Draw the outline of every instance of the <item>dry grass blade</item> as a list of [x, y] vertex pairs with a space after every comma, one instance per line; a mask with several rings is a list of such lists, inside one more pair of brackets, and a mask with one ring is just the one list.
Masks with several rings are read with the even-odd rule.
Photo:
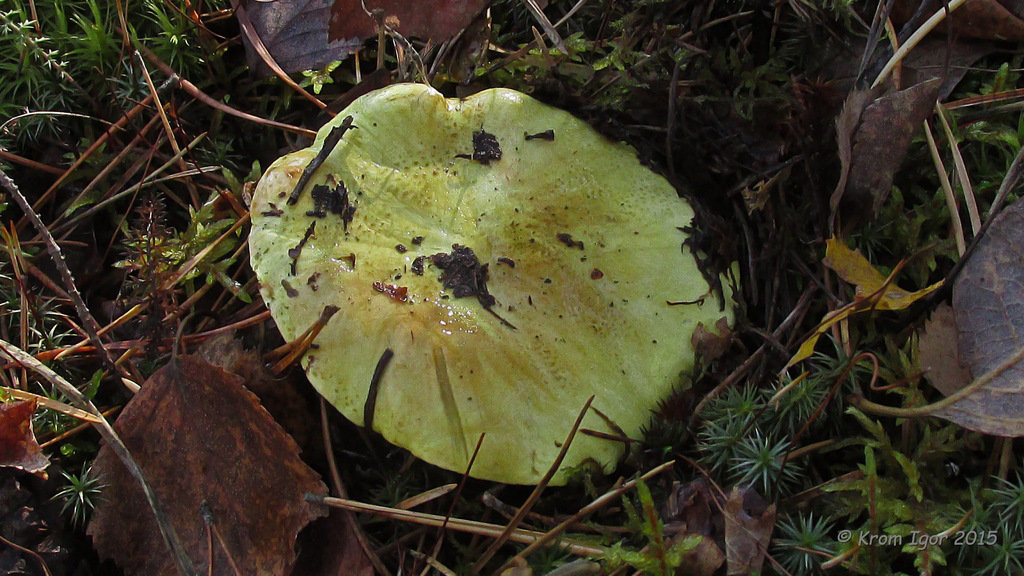
[[180, 77], [175, 70], [165, 63], [144, 47], [140, 45], [138, 48], [145, 58], [169, 77], [169, 82], [174, 82], [194, 98], [211, 107], [233, 116], [259, 124], [288, 131], [311, 138], [317, 136], [315, 131], [255, 116], [227, 105], [209, 96], [185, 78]]
[[404, 500], [394, 506], [399, 509], [409, 510], [420, 506], [450, 493], [457, 488], [458, 484], [452, 484], [444, 485], [418, 494]]
[[941, 8], [908, 38], [899, 48], [885, 65], [874, 81], [871, 86], [873, 88], [882, 83], [909, 52], [921, 42], [924, 38], [929, 33], [950, 14], [966, 2], [966, 0], [952, 0], [945, 6]]
[[966, 242], [954, 191], [948, 177], [929, 124], [926, 120], [924, 124], [924, 129], [927, 140], [929, 151], [942, 187], [954, 230], [955, 238], [959, 255], [963, 256], [966, 251]]
[[[159, 94], [149, 72], [144, 60], [139, 52], [135, 51], [134, 56], [137, 61], [155, 102], [157, 111], [162, 122], [165, 132], [168, 141], [174, 154], [177, 158], [177, 162], [182, 171], [187, 171], [188, 167], [184, 160], [182, 151], [178, 143], [166, 111], [160, 100]], [[194, 206], [199, 206], [200, 202], [197, 189], [191, 179], [187, 179], [186, 184]]]
[[563, 40], [558, 33], [554, 26], [543, 12], [535, 0], [523, 0], [523, 2], [534, 18], [542, 28], [547, 36], [558, 49], [564, 53], [568, 53], [568, 49]]
[[[325, 505], [355, 512], [367, 513], [396, 520], [434, 527], [446, 526], [446, 528], [492, 538], [498, 538], [505, 530], [506, 526], [432, 514], [428, 514], [369, 504], [341, 498], [326, 497], [321, 500], [316, 498], [317, 502]], [[601, 557], [605, 553], [601, 548], [564, 541], [554, 544], [576, 555], [592, 557]], [[545, 533], [530, 530], [514, 529], [506, 539], [520, 543], [531, 544], [545, 537]]]
[[579, 0], [574, 5], [559, 21], [554, 24], [555, 29], [556, 28], [560, 27], [566, 22], [581, 8], [586, 4], [587, 0]]
[[1007, 90], [990, 94], [983, 94], [964, 98], [944, 105], [945, 110], [952, 110], [985, 104], [1001, 102], [1018, 98], [1024, 97], [1024, 87], [1019, 89]]
[[[181, 175], [170, 175], [163, 178], [156, 178], [194, 148], [206, 137], [206, 133], [202, 133], [195, 138], [183, 149], [170, 158], [162, 165], [149, 174], [138, 183], [117, 192], [94, 204], [89, 208], [78, 213], [66, 221], [55, 224], [52, 228], [55, 233], [61, 233], [74, 226], [79, 222], [89, 218], [104, 208], [126, 196], [133, 194], [149, 186], [171, 179], [176, 179]], [[202, 172], [219, 170], [220, 168], [209, 167], [194, 169]], [[195, 174], [191, 170], [184, 172], [185, 177]], [[149, 154], [153, 154], [156, 150], [151, 150]]]
[[957, 176], [962, 186], [970, 220], [973, 234], [977, 235], [981, 227], [979, 211], [967, 168], [954, 135], [945, 114], [945, 109], [940, 103], [936, 101], [936, 111], [941, 123], [952, 153], [957, 172]]
[[35, 400], [38, 405], [46, 408], [69, 416], [81, 420], [92, 423], [96, 423], [100, 422], [100, 418], [87, 411], [72, 407], [62, 402], [39, 395], [14, 388], [0, 387], [3, 393], [20, 400]]
[[413, 557], [422, 560], [429, 565], [429, 567], [434, 569], [441, 573], [444, 576], [457, 576], [457, 574], [436, 560], [433, 556], [429, 556], [416, 550], [409, 550]]
[[[61, 176], [54, 181], [40, 197], [33, 206], [33, 210], [39, 210], [48, 203], [71, 175], [90, 158], [92, 154], [101, 149], [111, 136], [116, 132], [123, 129], [140, 113], [152, 103], [152, 95], [149, 95], [127, 112], [94, 141], [89, 146]], [[18, 222], [18, 229], [24, 225], [24, 220]], [[170, 84], [161, 85], [161, 90]]]
[[7, 190], [40, 235], [44, 240], [52, 261], [59, 272], [68, 294], [73, 302], [84, 329], [108, 369], [113, 374], [120, 373], [112, 357], [103, 345], [98, 332], [99, 328], [98, 324], [87, 307], [76, 285], [59, 247], [48, 229], [14, 182], [0, 169], [0, 185]]
[[[68, 206], [75, 206], [80, 205], [83, 199], [88, 198], [94, 189], [102, 183], [121, 165], [122, 161], [135, 151], [137, 146], [143, 142], [151, 128], [155, 125], [160, 116], [153, 116], [136, 134], [130, 142], [119, 151], [115, 157], [100, 170]], [[134, 174], [133, 170], [121, 170], [122, 176], [126, 174]], [[108, 187], [107, 194], [121, 186]], [[65, 212], [65, 216], [69, 213]]]
[[[47, 449], [52, 446], [60, 444], [94, 426], [93, 421], [86, 421], [85, 423], [78, 425], [59, 434], [41, 443], [40, 446], [43, 449]], [[103, 412], [104, 418], [108, 418], [120, 411], [121, 406], [116, 406]], [[88, 418], [96, 419], [90, 413]]]
[[512, 533], [527, 516], [540, 497], [547, 485], [558, 470], [577, 432], [595, 397], [591, 395], [581, 410], [558, 455], [553, 463], [513, 518], [509, 522], [502, 534], [487, 548], [470, 570], [476, 575], [501, 547]]
[[139, 484], [145, 495], [165, 543], [170, 551], [179, 572], [183, 576], [190, 576], [195, 573], [190, 560], [173, 526], [168, 522], [164, 507], [159, 501], [146, 480], [140, 468], [113, 428], [96, 406], [74, 386], [30, 355], [11, 343], [0, 339], [0, 353], [10, 360], [37, 373], [80, 407], [94, 416], [98, 420], [94, 425], [98, 431], [127, 469]]

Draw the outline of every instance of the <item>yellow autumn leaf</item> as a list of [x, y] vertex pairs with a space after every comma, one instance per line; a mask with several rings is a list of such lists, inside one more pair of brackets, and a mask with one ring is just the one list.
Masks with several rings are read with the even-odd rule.
[[895, 285], [894, 276], [899, 270], [899, 266], [887, 277], [883, 275], [860, 253], [847, 247], [841, 240], [834, 237], [827, 240], [826, 253], [823, 263], [834, 271], [845, 281], [855, 286], [857, 300], [869, 300], [873, 308], [883, 310], [902, 310], [942, 286], [942, 280], [916, 292], [909, 292]]
[[827, 240], [826, 253], [823, 263], [834, 271], [845, 281], [856, 287], [855, 301], [827, 314], [811, 334], [801, 345], [783, 369], [782, 373], [812, 355], [819, 338], [840, 322], [855, 314], [871, 310], [898, 310], [905, 309], [916, 301], [942, 286], [942, 281], [936, 283], [916, 292], [909, 292], [894, 285], [894, 277], [899, 271], [902, 265], [896, 267], [888, 277], [884, 276], [860, 253], [847, 247], [842, 241], [834, 237]]

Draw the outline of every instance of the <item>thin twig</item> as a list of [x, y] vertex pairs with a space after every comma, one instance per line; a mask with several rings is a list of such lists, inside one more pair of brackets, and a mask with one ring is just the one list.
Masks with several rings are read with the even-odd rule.
[[0, 168], [0, 185], [7, 190], [35, 228], [37, 232], [44, 240], [51, 258], [60, 275], [66, 290], [75, 305], [76, 311], [83, 327], [107, 368], [113, 374], [120, 374], [110, 353], [105, 349], [98, 333], [99, 327], [78, 290], [73, 277], [64, 259], [60, 249], [50, 232], [27, 200], [21, 193], [16, 184]]
[[[636, 485], [638, 479], [634, 479], [625, 483], [620, 487], [610, 490], [546, 533], [539, 539], [529, 545], [515, 556], [507, 561], [495, 574], [501, 574], [503, 569], [509, 567], [516, 558], [524, 558], [535, 551], [539, 547], [548, 545], [562, 534], [567, 528], [600, 509], [606, 506]], [[641, 476], [639, 480], [647, 481], [659, 474], [670, 469], [674, 464], [673, 460], [660, 465]]]
[[472, 573], [477, 574], [507, 540], [511, 534], [526, 517], [550, 481], [557, 472], [561, 464], [595, 397], [591, 395], [586, 401], [553, 463], [516, 514], [495, 541], [491, 544], [474, 564], [471, 570]]
[[[437, 527], [444, 525], [449, 529], [496, 538], [503, 532], [506, 527], [495, 524], [391, 508], [344, 499], [307, 494], [307, 499], [325, 505], [355, 512], [368, 513], [383, 517], [406, 522]], [[604, 549], [563, 540], [550, 545], [556, 546], [580, 556], [600, 557], [604, 555]], [[516, 542], [530, 544], [544, 537], [544, 533], [530, 530], [514, 529], [507, 539]]]
[[312, 138], [316, 135], [315, 131], [255, 116], [227, 105], [211, 97], [200, 90], [188, 80], [179, 76], [176, 71], [143, 46], [139, 45], [138, 49], [150, 62], [168, 76], [170, 80], [174, 82], [194, 98], [205, 104], [230, 115], [263, 125], [288, 131]]

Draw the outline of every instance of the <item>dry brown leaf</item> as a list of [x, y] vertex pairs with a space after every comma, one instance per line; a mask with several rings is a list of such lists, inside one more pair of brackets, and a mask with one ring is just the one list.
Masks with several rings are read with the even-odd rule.
[[[959, 40], [966, 38], [1007, 41], [1024, 41], [1024, 3], [1020, 0], [970, 0], [952, 14], [951, 20], [955, 37]], [[893, 20], [901, 23], [909, 19], [920, 4], [920, 0], [901, 0], [896, 3], [892, 13]], [[945, 35], [946, 31], [944, 22], [932, 35]]]
[[716, 526], [720, 532], [722, 522], [720, 518], [719, 506], [715, 501], [707, 481], [701, 478], [684, 485], [675, 485], [663, 512], [665, 524], [678, 533], [673, 537], [673, 543], [695, 534], [703, 537], [699, 544], [682, 558], [678, 573], [696, 576], [712, 576], [725, 562], [725, 554], [716, 541], [716, 536], [721, 539], [721, 533], [716, 534]]
[[936, 38], [923, 40], [900, 64], [900, 78], [903, 86], [913, 86], [935, 79], [942, 81], [937, 97], [941, 101], [945, 100], [970, 69], [972, 64], [981, 58], [995, 51], [993, 44], [986, 42], [973, 42], [959, 41], [950, 45], [945, 38]]
[[374, 572], [373, 565], [364, 552], [357, 539], [352, 533], [352, 526], [345, 518], [346, 511], [332, 508], [328, 517], [318, 519], [299, 535], [299, 542], [301, 551], [297, 562], [292, 572], [293, 576], [373, 576]]
[[13, 467], [46, 478], [45, 470], [49, 465], [49, 461], [43, 453], [36, 439], [32, 426], [32, 417], [36, 407], [36, 402], [32, 400], [0, 403], [0, 467]]
[[734, 487], [725, 505], [725, 535], [727, 566], [729, 576], [760, 574], [776, 519], [775, 504], [766, 506], [764, 501], [753, 489]]
[[374, 12], [379, 10], [380, 16], [405, 37], [415, 36], [440, 42], [450, 39], [466, 27], [489, 3], [485, 0], [422, 0], [415, 2], [400, 0], [365, 0], [365, 11], [362, 0], [335, 0], [331, 9], [330, 39], [367, 38], [377, 35], [377, 24], [366, 11]]
[[307, 461], [316, 462], [322, 459], [322, 442], [319, 411], [315, 403], [302, 394], [302, 390], [310, 387], [301, 372], [291, 371], [279, 376], [273, 375], [256, 350], [246, 350], [239, 339], [232, 334], [224, 334], [205, 341], [196, 353], [210, 363], [228, 372], [241, 377], [246, 388], [255, 394], [273, 418], [296, 442], [302, 450]]
[[998, 436], [1016, 437], [1024, 436], [1024, 362], [1019, 360], [1024, 344], [1024, 252], [1020, 240], [1024, 232], [1024, 203], [1019, 201], [1004, 209], [995, 219], [962, 271], [954, 287], [953, 306], [960, 335], [958, 348], [961, 361], [976, 378], [992, 378], [982, 386], [971, 385], [966, 396], [934, 414], [970, 429]]
[[930, 383], [944, 395], [948, 396], [968, 385], [972, 380], [971, 372], [961, 365], [957, 351], [958, 332], [952, 306], [944, 304], [936, 309], [932, 314], [919, 337], [918, 358], [921, 367]]
[[867, 214], [874, 215], [890, 194], [894, 174], [899, 167], [913, 137], [933, 109], [941, 83], [938, 78], [914, 86], [877, 97], [876, 92], [855, 90], [850, 94], [837, 121], [837, 137], [842, 168], [840, 180], [830, 200], [833, 217], [843, 207], [848, 219], [859, 220]]
[[[271, 2], [249, 0], [243, 5], [257, 35], [279, 66], [287, 73], [292, 73], [323, 68], [332, 61], [341, 61], [359, 49], [364, 38], [333, 39], [328, 37], [331, 14], [331, 4], [322, 0], [294, 0]], [[242, 39], [246, 46], [247, 61], [250, 69], [269, 75], [270, 70], [250, 44], [247, 36], [243, 34]]]
[[[213, 541], [212, 574], [235, 576], [231, 561], [242, 574], [287, 574], [295, 560], [294, 543], [299, 529], [326, 511], [304, 500], [307, 493], [325, 495], [327, 491], [317, 474], [299, 459], [296, 443], [282, 431], [240, 379], [195, 356], [183, 356], [155, 373], [125, 408], [114, 427], [132, 453], [167, 512], [196, 569], [205, 575], [209, 569], [208, 537]], [[104, 445], [93, 466], [107, 485], [107, 500], [97, 508], [88, 530], [100, 555], [115, 560], [128, 574], [169, 575], [177, 574], [140, 488], [110, 449]]]

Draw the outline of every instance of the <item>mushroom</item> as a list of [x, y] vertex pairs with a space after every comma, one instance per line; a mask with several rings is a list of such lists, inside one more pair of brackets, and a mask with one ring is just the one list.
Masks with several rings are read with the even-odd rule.
[[301, 362], [313, 386], [348, 419], [371, 428], [431, 464], [464, 472], [481, 435], [486, 434], [469, 475], [502, 483], [535, 484], [550, 467], [589, 396], [596, 397], [580, 428], [596, 432], [577, 434], [552, 484], [565, 483], [569, 469], [591, 463], [609, 472], [625, 451], [625, 437], [637, 438], [658, 403], [683, 383], [695, 360], [690, 336], [700, 322], [709, 327], [732, 315], [729, 289], [722, 300], [712, 295], [681, 230], [690, 223], [694, 212], [667, 181], [641, 165], [633, 148], [609, 141], [569, 114], [508, 89], [490, 89], [464, 99], [448, 99], [424, 84], [399, 84], [362, 96], [320, 131], [312, 147], [286, 155], [270, 166], [258, 185], [252, 203], [251, 259], [264, 299], [285, 339], [295, 339], [316, 322], [326, 307], [339, 308]]

